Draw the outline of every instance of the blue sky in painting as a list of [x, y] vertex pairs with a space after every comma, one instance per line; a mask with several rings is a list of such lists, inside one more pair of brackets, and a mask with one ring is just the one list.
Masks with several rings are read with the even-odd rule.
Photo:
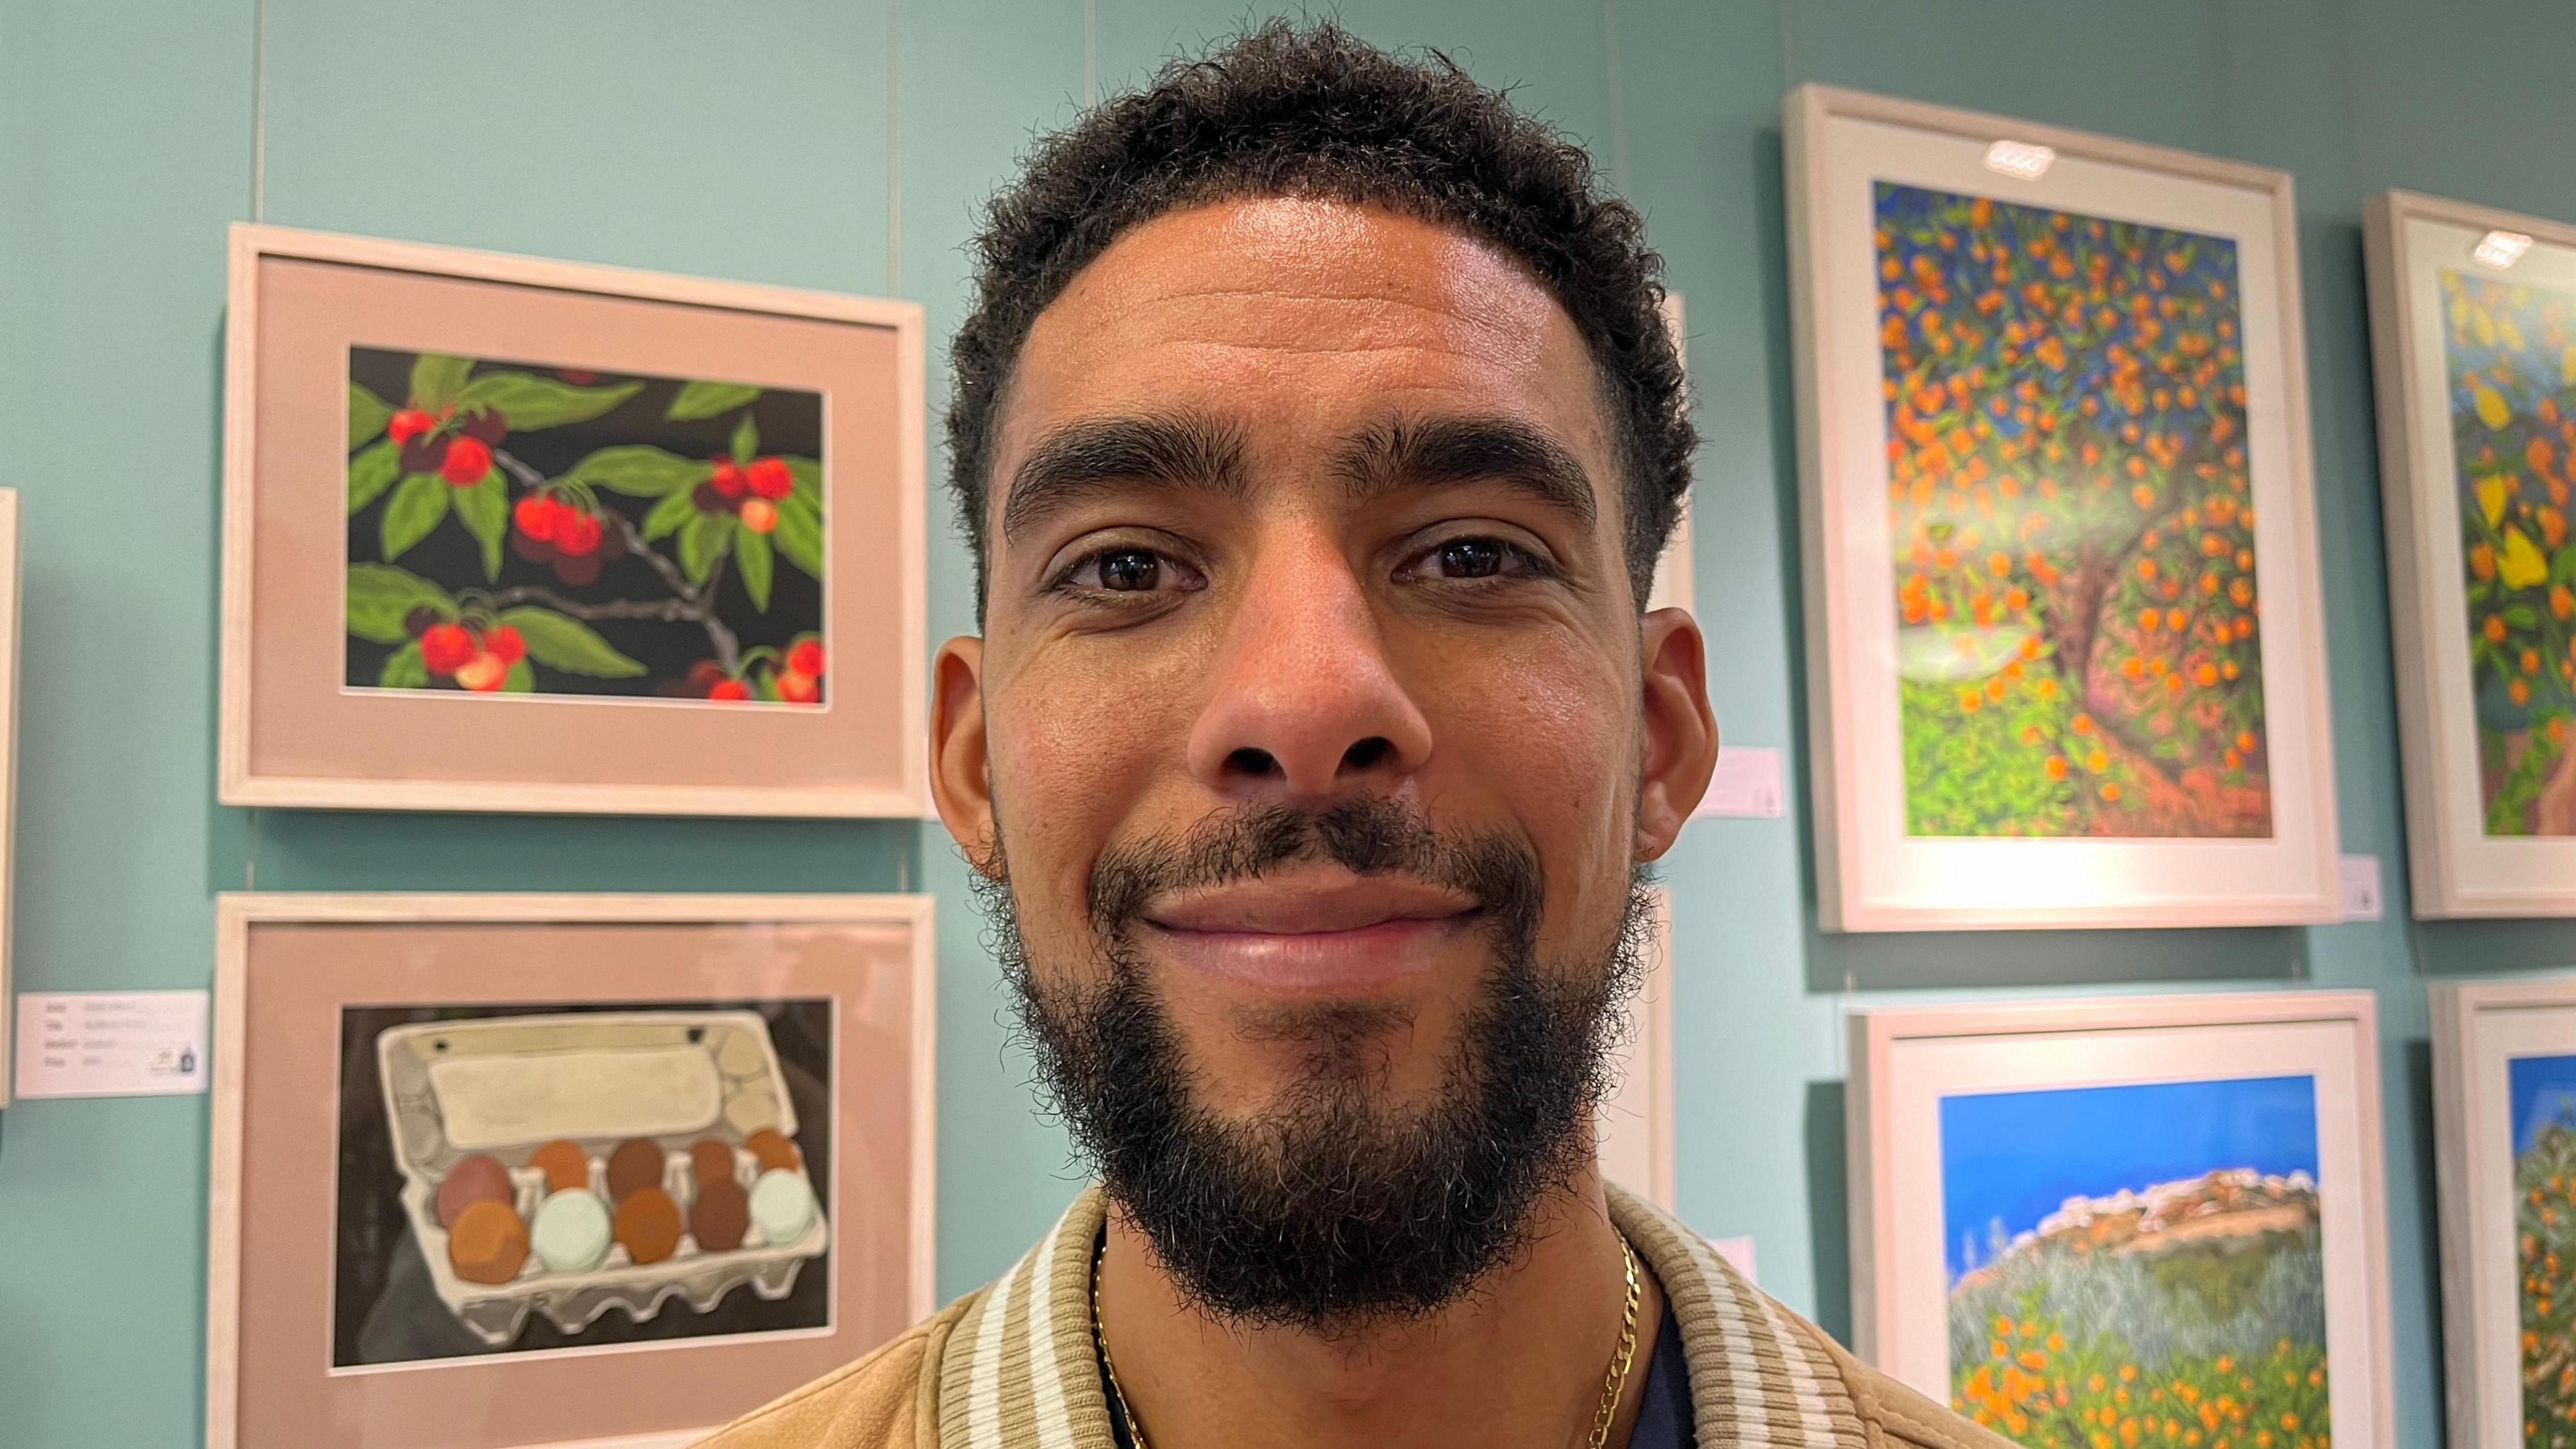
[[2094, 1197], [2202, 1175], [2214, 1169], [2251, 1167], [2268, 1174], [2319, 1173], [2314, 1077], [2295, 1076], [1949, 1095], [1939, 1102], [1947, 1275], [1951, 1283], [1986, 1259], [1990, 1224], [2000, 1221], [2007, 1238], [2033, 1228], [2072, 1196]]
[[2529, 1149], [2542, 1129], [2563, 1115], [2576, 1116], [2576, 1055], [2513, 1058], [2509, 1063], [2509, 1097], [2514, 1151], [2518, 1154]]

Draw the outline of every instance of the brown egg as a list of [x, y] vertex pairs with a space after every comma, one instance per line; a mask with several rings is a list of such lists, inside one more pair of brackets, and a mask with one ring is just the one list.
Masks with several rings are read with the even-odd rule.
[[471, 1154], [458, 1161], [442, 1181], [436, 1196], [436, 1213], [441, 1227], [452, 1228], [465, 1209], [478, 1202], [490, 1201], [511, 1204], [515, 1198], [509, 1172], [495, 1159], [485, 1154]]
[[719, 1139], [710, 1138], [698, 1141], [691, 1148], [692, 1175], [698, 1191], [703, 1192], [710, 1183], [733, 1180], [737, 1164], [736, 1151], [730, 1144]]
[[690, 1231], [700, 1250], [710, 1252], [730, 1251], [741, 1246], [749, 1221], [748, 1196], [738, 1182], [728, 1177], [709, 1181], [701, 1185], [690, 1209]]
[[614, 1239], [625, 1246], [633, 1262], [639, 1265], [654, 1263], [669, 1257], [676, 1248], [682, 1233], [682, 1216], [670, 1196], [658, 1187], [643, 1187], [631, 1193], [617, 1206], [614, 1223]]
[[792, 1140], [773, 1129], [764, 1129], [752, 1134], [743, 1145], [757, 1160], [761, 1171], [780, 1170], [793, 1170], [801, 1165], [801, 1152]]
[[589, 1188], [590, 1170], [587, 1154], [576, 1144], [568, 1140], [558, 1139], [542, 1145], [530, 1157], [528, 1165], [545, 1173], [548, 1193]]
[[515, 1211], [505, 1203], [487, 1200], [474, 1203], [465, 1208], [450, 1231], [448, 1248], [452, 1266], [459, 1277], [478, 1284], [495, 1285], [510, 1283], [526, 1260], [529, 1247], [527, 1228]]
[[608, 1197], [612, 1203], [620, 1203], [631, 1194], [643, 1188], [659, 1187], [662, 1182], [668, 1155], [658, 1142], [647, 1138], [631, 1138], [619, 1144], [609, 1158], [606, 1171]]

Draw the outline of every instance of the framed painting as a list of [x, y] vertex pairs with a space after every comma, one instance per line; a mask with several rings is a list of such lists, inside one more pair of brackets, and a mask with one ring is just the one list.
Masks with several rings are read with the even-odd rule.
[[2295, 991], [1858, 1011], [1849, 1020], [1852, 1078], [1847, 1091], [1856, 1351], [1892, 1375], [2025, 1446], [2193, 1444], [2208, 1449], [2394, 1449], [2377, 1039], [2369, 992]]
[[917, 817], [927, 809], [922, 321], [918, 305], [241, 224], [232, 231], [227, 355], [226, 478], [220, 798], [228, 804], [397, 809]]
[[1786, 100], [1819, 901], [1826, 930], [2252, 925], [2337, 919], [2334, 802], [2291, 180], [2286, 173], [2012, 120], [1811, 85]]
[[235, 894], [220, 898], [215, 1018], [207, 1417], [209, 1449], [505, 1449], [599, 1443], [671, 1449], [881, 1344], [932, 1309], [934, 995], [929, 897], [340, 896]]
[[2447, 982], [2431, 985], [2434, 1106], [2450, 1442], [2462, 1445], [2563, 1449], [2576, 1444], [2576, 976], [2507, 981]]
[[2576, 915], [2576, 557], [2568, 525], [2576, 440], [2576, 227], [2403, 192], [2382, 193], [2370, 202], [2366, 238], [2414, 912], [2419, 917]]

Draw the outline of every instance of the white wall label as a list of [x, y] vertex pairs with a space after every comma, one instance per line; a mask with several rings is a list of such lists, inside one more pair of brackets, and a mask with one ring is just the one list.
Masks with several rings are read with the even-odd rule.
[[207, 1091], [208, 992], [200, 990], [119, 993], [21, 993], [17, 999], [16, 1090], [21, 1098], [187, 1094]]
[[2383, 904], [2379, 859], [2372, 855], [2342, 855], [2340, 859], [2340, 882], [2343, 919], [2349, 921], [2379, 920], [2382, 916]]
[[1715, 816], [1769, 818], [1782, 817], [1785, 807], [1784, 764], [1782, 751], [1776, 747], [1723, 744], [1709, 788], [1693, 817]]

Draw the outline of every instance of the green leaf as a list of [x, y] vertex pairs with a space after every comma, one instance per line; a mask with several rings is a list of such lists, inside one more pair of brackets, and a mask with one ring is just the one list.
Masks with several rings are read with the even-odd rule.
[[719, 543], [733, 527], [735, 521], [730, 515], [701, 512], [680, 529], [678, 550], [683, 571], [693, 585], [703, 585], [717, 556]]
[[532, 669], [526, 660], [522, 659], [511, 664], [506, 672], [501, 692], [518, 693], [534, 693], [534, 677]]
[[575, 463], [565, 476], [634, 497], [658, 497], [690, 488], [709, 477], [712, 465], [648, 445], [630, 444], [598, 449]]
[[794, 484], [794, 495], [804, 500], [819, 520], [823, 510], [822, 469], [818, 460], [802, 457], [789, 456], [781, 458], [790, 471]]
[[739, 421], [731, 437], [730, 450], [734, 461], [739, 464], [749, 464], [757, 454], [759, 443], [759, 431], [752, 415], [747, 411]]
[[478, 405], [499, 411], [513, 431], [537, 430], [594, 419], [616, 408], [642, 388], [642, 381], [604, 387], [579, 387], [560, 380], [522, 371], [484, 373], [467, 383], [458, 398], [461, 409]]
[[647, 672], [646, 666], [620, 653], [586, 623], [557, 611], [534, 607], [520, 607], [501, 612], [497, 621], [518, 630], [527, 647], [527, 658], [561, 672], [600, 678], [636, 677]]
[[412, 404], [434, 412], [457, 400], [475, 359], [432, 353], [421, 353], [416, 358], [410, 373], [409, 389]]
[[394, 409], [366, 387], [353, 381], [348, 386], [347, 446], [353, 449], [369, 439], [379, 437], [388, 425]]
[[459, 521], [481, 544], [487, 580], [497, 580], [503, 544], [509, 527], [510, 513], [507, 485], [497, 468], [490, 468], [475, 484], [453, 490], [452, 504]]
[[647, 514], [642, 525], [642, 536], [647, 542], [656, 541], [674, 532], [700, 514], [693, 496], [693, 490], [675, 490], [666, 494]]
[[777, 523], [768, 540], [777, 552], [798, 568], [818, 580], [824, 576], [824, 543], [819, 522], [800, 494], [779, 501]]
[[712, 417], [756, 400], [763, 389], [753, 385], [696, 380], [685, 383], [666, 411], [669, 420], [686, 421]]
[[768, 608], [773, 578], [773, 555], [769, 537], [738, 524], [733, 538], [739, 578], [756, 609], [765, 613]]
[[377, 684], [383, 688], [428, 688], [432, 682], [417, 641], [411, 641], [388, 658], [381, 670]]
[[435, 528], [450, 510], [453, 487], [436, 473], [418, 473], [405, 476], [382, 513], [380, 534], [383, 557], [389, 562], [399, 558]]
[[389, 439], [384, 439], [352, 456], [347, 465], [348, 512], [353, 516], [384, 492], [400, 475], [400, 448]]
[[377, 644], [401, 643], [409, 637], [404, 621], [413, 609], [429, 604], [452, 618], [456, 604], [440, 586], [389, 564], [360, 563], [349, 566], [346, 585], [348, 633]]

